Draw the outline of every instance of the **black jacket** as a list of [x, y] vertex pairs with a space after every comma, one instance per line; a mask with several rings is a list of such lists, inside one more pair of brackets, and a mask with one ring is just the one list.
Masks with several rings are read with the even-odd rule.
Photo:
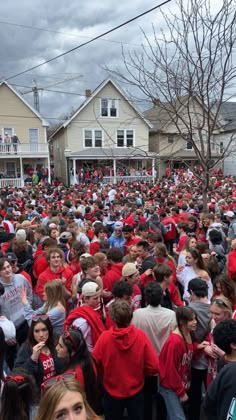
[[[43, 378], [44, 374], [43, 366], [41, 361], [35, 362], [31, 359], [32, 351], [28, 343], [24, 342], [20, 348], [18, 352], [14, 367], [21, 367], [34, 376], [37, 387], [37, 391], [40, 392], [40, 387], [43, 382]], [[55, 371], [58, 375], [61, 371], [61, 365], [60, 361], [57, 356], [57, 353], [55, 347], [51, 347], [50, 350], [54, 361]]]
[[223, 367], [217, 375], [215, 379], [208, 389], [206, 395], [204, 403], [204, 408], [207, 420], [221, 420], [236, 419], [236, 362], [231, 362]]

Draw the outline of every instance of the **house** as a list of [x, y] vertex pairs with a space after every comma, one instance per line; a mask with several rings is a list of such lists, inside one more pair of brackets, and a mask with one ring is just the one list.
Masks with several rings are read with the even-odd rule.
[[31, 105], [27, 103], [24, 97], [12, 86], [6, 82], [0, 82], [0, 187], [11, 185], [20, 187], [24, 185], [24, 180], [28, 175], [30, 170], [36, 170], [41, 167], [48, 168], [49, 182], [50, 180], [50, 164], [47, 137], [47, 131], [48, 123]]
[[224, 128], [223, 132], [219, 133], [216, 137], [216, 142], [220, 149], [221, 154], [225, 152], [225, 157], [223, 162], [223, 166], [222, 168], [224, 175], [236, 175], [236, 102], [224, 102], [221, 106], [220, 113], [223, 120], [222, 124]]
[[53, 157], [55, 164], [54, 172], [56, 177], [60, 178], [64, 181], [77, 183], [76, 173], [80, 173], [81, 169], [88, 172], [96, 170], [102, 171], [104, 181], [115, 182], [119, 179], [132, 180], [145, 173], [146, 178], [155, 177], [155, 163], [156, 153], [150, 153], [148, 148], [149, 130], [152, 126], [148, 120], [144, 117], [130, 101], [118, 85], [111, 79], [107, 79], [98, 86], [92, 94], [90, 90], [86, 90], [86, 99], [69, 120], [65, 121], [50, 137], [49, 142], [53, 149]]
[[[180, 97], [172, 104], [168, 104], [162, 103], [158, 100], [154, 100], [153, 107], [142, 113], [149, 120], [152, 125], [149, 137], [149, 150], [158, 154], [159, 158], [158, 163], [158, 176], [161, 177], [167, 168], [180, 168], [186, 165], [192, 167], [199, 165], [199, 161], [194, 150], [192, 141], [188, 141], [190, 136], [200, 147], [199, 128], [200, 125], [201, 138], [204, 144], [204, 153], [207, 153], [208, 123], [211, 124], [211, 116], [206, 118], [200, 102], [196, 97]], [[220, 157], [220, 148], [215, 138], [223, 131], [219, 123], [213, 131], [211, 138], [211, 159], [214, 161]], [[204, 117], [206, 121], [204, 125]]]

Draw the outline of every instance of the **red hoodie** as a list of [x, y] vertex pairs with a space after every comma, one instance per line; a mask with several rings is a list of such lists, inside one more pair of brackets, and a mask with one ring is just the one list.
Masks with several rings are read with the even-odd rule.
[[119, 398], [126, 398], [131, 397], [138, 393], [144, 386], [144, 381], [146, 376], [153, 376], [157, 374], [159, 370], [159, 359], [149, 339], [144, 332], [138, 329], [133, 324], [125, 328], [112, 328], [102, 334], [98, 340], [94, 349], [93, 354], [96, 360], [103, 379], [103, 385], [105, 389], [112, 397]]
[[112, 291], [112, 288], [115, 283], [119, 281], [122, 277], [122, 269], [124, 265], [123, 263], [119, 263], [115, 264], [112, 264], [110, 268], [103, 278], [103, 288], [109, 291]]
[[100, 317], [100, 316], [99, 312], [88, 306], [84, 305], [80, 306], [82, 307], [78, 307], [71, 311], [64, 323], [64, 328], [66, 329], [70, 328], [70, 327], [75, 320], [79, 318], [84, 318], [87, 322], [91, 328], [92, 340], [93, 346], [95, 345], [97, 341], [101, 334], [105, 331], [105, 327]]
[[46, 252], [41, 249], [38, 249], [35, 253], [33, 257], [34, 258], [33, 271], [35, 278], [37, 278], [38, 280], [39, 275], [48, 268], [49, 265], [47, 260], [46, 257]]
[[71, 292], [71, 286], [73, 275], [73, 274], [72, 270], [68, 267], [60, 266], [59, 271], [57, 272], [52, 271], [49, 267], [39, 275], [35, 291], [38, 296], [43, 300], [44, 288], [45, 284], [53, 280], [65, 278], [66, 279], [65, 288], [69, 291], [67, 292]]
[[229, 252], [228, 259], [228, 274], [231, 279], [231, 280], [236, 281], [236, 250], [232, 250]]

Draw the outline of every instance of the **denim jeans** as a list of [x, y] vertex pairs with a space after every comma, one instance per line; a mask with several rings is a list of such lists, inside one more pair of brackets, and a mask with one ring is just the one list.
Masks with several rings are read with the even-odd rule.
[[174, 391], [168, 389], [161, 386], [160, 389], [160, 393], [163, 397], [166, 405], [167, 413], [167, 420], [186, 420], [186, 417], [181, 403], [178, 397]]
[[127, 409], [128, 415], [129, 420], [143, 420], [144, 416], [144, 396], [143, 389], [132, 397], [120, 399], [110, 396], [105, 390], [104, 399], [104, 412], [105, 420], [121, 420], [125, 407]]

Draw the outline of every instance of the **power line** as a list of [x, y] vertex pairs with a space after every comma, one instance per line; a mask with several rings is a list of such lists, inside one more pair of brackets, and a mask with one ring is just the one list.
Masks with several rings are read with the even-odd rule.
[[[30, 29], [47, 32], [52, 33], [60, 34], [70, 36], [79, 38], [92, 39], [92, 37], [83, 35], [69, 33], [67, 32], [63, 32], [55, 30], [48, 29], [30, 26], [28, 25], [19, 24], [11, 22], [3, 21], [0, 20], [0, 24], [4, 24], [14, 26], [23, 28]], [[142, 44], [129, 43], [116, 40], [112, 40], [104, 39], [101, 41], [106, 42], [120, 44], [133, 46], [138, 47], [142, 47]]]
[[33, 70], [53, 61], [74, 51], [83, 47], [84, 46], [89, 44], [103, 37], [104, 36], [109, 34], [124, 26], [153, 11], [170, 2], [172, 0], [165, 0], [160, 4], [140, 14], [109, 30], [95, 37], [90, 40], [83, 43], [65, 52], [45, 61], [39, 64], [21, 72], [5, 79], [6, 81], [19, 76], [28, 72], [29, 71]]

